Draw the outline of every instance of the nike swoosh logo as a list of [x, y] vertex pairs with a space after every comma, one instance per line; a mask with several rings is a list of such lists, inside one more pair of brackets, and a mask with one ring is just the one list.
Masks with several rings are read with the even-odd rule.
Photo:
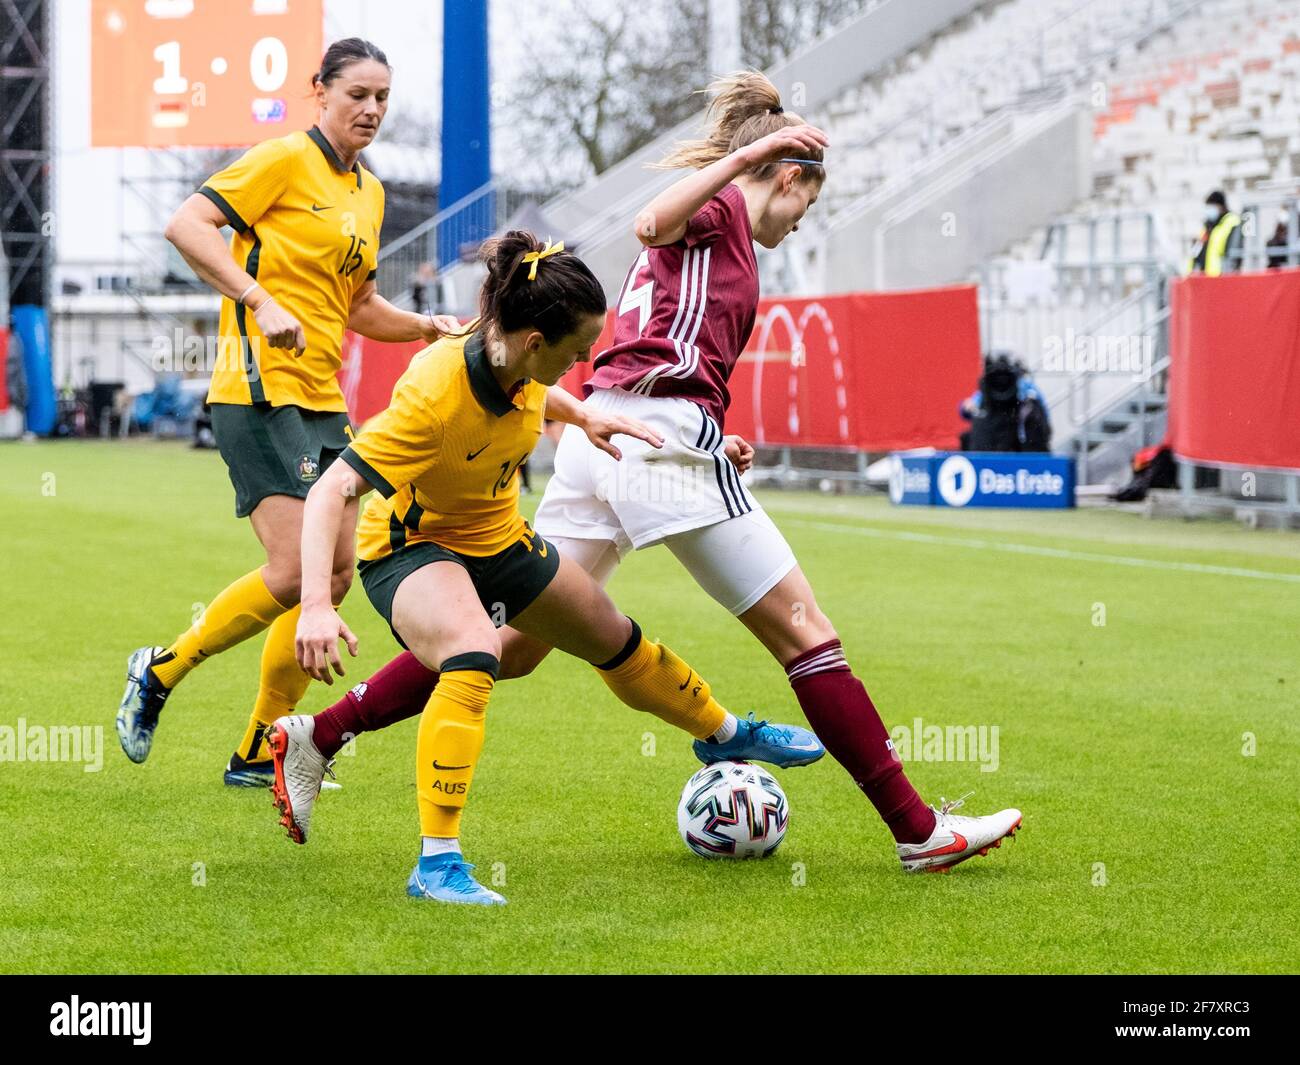
[[485, 445], [476, 451], [467, 454], [467, 461], [471, 461], [481, 454], [491, 445]]
[[679, 691], [683, 691], [690, 685], [693, 675], [692, 673], [688, 671], [688, 677], [686, 681], [679, 687]]
[[335, 205], [318, 206], [313, 202], [312, 208], [313, 212], [319, 212], [331, 209]]
[[436, 759], [433, 761], [433, 767], [437, 770], [447, 771], [464, 769], [470, 767], [469, 764], [452, 766], [440, 765]]
[[909, 861], [961, 852], [968, 848], [968, 842], [961, 834], [953, 832], [954, 841], [945, 847], [906, 856], [906, 860]]

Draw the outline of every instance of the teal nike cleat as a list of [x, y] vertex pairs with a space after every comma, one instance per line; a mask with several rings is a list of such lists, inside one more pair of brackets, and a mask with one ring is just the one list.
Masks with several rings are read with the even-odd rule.
[[785, 768], [811, 764], [824, 756], [825, 748], [811, 730], [796, 726], [772, 724], [766, 721], [755, 721], [755, 715], [751, 712], [746, 719], [738, 720], [737, 734], [724, 743], [696, 740], [693, 745], [694, 754], [706, 765], [722, 761], [758, 761]]
[[410, 897], [463, 904], [493, 906], [506, 904], [506, 900], [498, 893], [480, 885], [469, 873], [475, 866], [464, 861], [461, 854], [452, 852], [428, 857], [422, 857], [408, 879], [407, 892]]

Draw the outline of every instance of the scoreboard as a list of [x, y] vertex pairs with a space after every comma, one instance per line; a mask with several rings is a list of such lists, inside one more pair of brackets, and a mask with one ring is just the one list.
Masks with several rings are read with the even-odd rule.
[[91, 144], [95, 147], [137, 147], [244, 146], [310, 126], [317, 116], [310, 81], [323, 52], [323, 0], [91, 0]]

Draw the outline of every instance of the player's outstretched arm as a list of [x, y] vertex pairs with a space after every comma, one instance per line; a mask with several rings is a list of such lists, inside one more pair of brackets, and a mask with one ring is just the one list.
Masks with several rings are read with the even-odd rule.
[[459, 332], [460, 325], [458, 319], [448, 315], [427, 316], [397, 308], [379, 294], [376, 283], [372, 280], [366, 282], [357, 290], [349, 310], [348, 327], [363, 336], [382, 342], [401, 342], [421, 340], [431, 343], [446, 334]]
[[563, 388], [557, 385], [548, 389], [545, 411], [545, 418], [574, 425], [582, 429], [594, 446], [609, 454], [617, 460], [621, 460], [622, 453], [612, 442], [612, 436], [620, 434], [635, 437], [657, 448], [663, 447], [663, 440], [652, 428], [635, 419], [610, 415], [586, 407]]
[[345, 641], [352, 656], [357, 656], [358, 642], [336, 611], [331, 599], [331, 576], [336, 545], [343, 532], [344, 515], [348, 502], [369, 490], [370, 485], [345, 462], [334, 462], [309, 493], [304, 507], [301, 547], [301, 613], [296, 635], [295, 648], [299, 666], [312, 678], [332, 684], [331, 668], [341, 677], [345, 673], [338, 647], [340, 637]]
[[829, 146], [828, 138], [822, 130], [806, 124], [784, 128], [745, 146], [683, 178], [659, 194], [635, 217], [634, 232], [644, 246], [653, 247], [675, 243], [685, 235], [691, 218], [725, 186], [750, 169], [789, 156], [791, 152], [810, 151]]

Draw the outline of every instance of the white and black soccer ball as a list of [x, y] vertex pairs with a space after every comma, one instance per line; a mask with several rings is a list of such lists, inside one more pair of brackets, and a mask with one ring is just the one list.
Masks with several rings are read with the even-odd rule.
[[679, 802], [677, 815], [679, 832], [686, 845], [696, 854], [708, 858], [740, 858], [763, 857], [775, 852], [787, 830], [789, 811], [787, 799], [775, 778], [765, 770], [751, 763], [724, 761], [702, 767], [686, 783]]

